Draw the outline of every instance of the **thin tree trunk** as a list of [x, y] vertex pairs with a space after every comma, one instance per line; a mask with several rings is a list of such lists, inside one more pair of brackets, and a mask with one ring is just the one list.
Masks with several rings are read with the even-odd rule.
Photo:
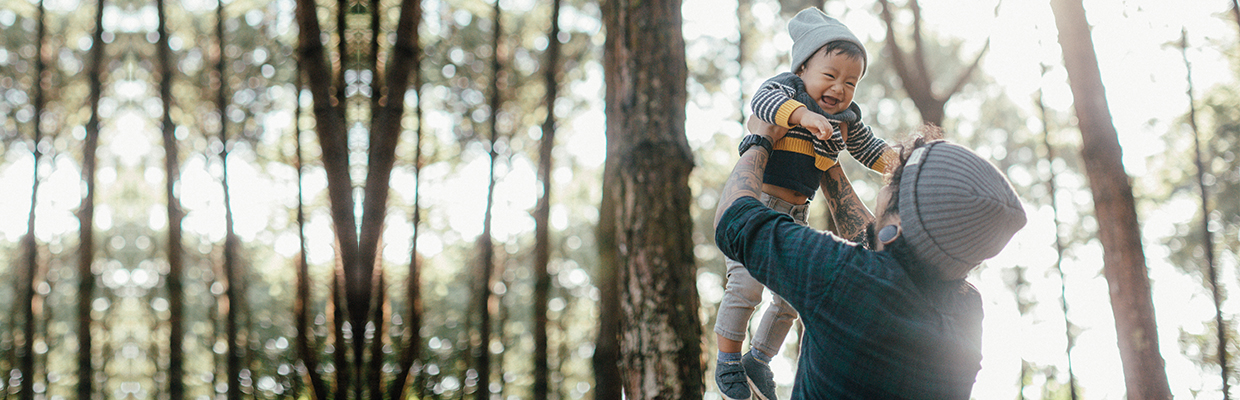
[[237, 313], [241, 304], [240, 279], [236, 270], [235, 255], [236, 239], [234, 233], [233, 217], [228, 179], [228, 161], [227, 112], [228, 100], [227, 93], [228, 87], [225, 72], [226, 67], [224, 22], [225, 18], [224, 2], [217, 2], [217, 32], [218, 58], [216, 68], [218, 83], [216, 104], [219, 116], [219, 140], [221, 144], [220, 157], [222, 169], [222, 185], [225, 214], [225, 233], [223, 253], [222, 270], [226, 281], [224, 295], [227, 307], [224, 311], [225, 320], [226, 351], [225, 358], [227, 381], [227, 400], [240, 400], [241, 396], [240, 384], [241, 356], [242, 346], [237, 346], [238, 330]]
[[604, 2], [603, 12], [607, 35], [604, 54], [608, 140], [618, 140], [616, 151], [618, 172], [616, 209], [601, 210], [618, 214], [615, 232], [617, 241], [621, 307], [620, 326], [621, 371], [626, 397], [634, 399], [701, 399], [704, 389], [701, 338], [689, 205], [691, 194], [687, 181], [694, 162], [685, 134], [686, 71], [680, 0], [631, 1], [617, 0]]
[[[422, 323], [422, 302], [420, 292], [420, 262], [417, 247], [421, 215], [419, 186], [422, 163], [422, 121], [420, 61], [414, 63], [414, 88], [417, 92], [414, 108], [417, 122], [414, 149], [414, 197], [412, 215], [412, 224], [413, 230], [411, 239], [410, 260], [406, 290], [407, 315], [405, 319], [405, 331], [399, 365], [393, 384], [394, 399], [401, 400], [405, 399], [406, 384], [410, 374], [417, 374], [412, 382], [417, 386], [421, 368], [414, 368], [414, 362], [420, 358], [421, 348], [420, 330]], [[415, 50], [415, 55], [420, 53], [420, 44], [414, 40]], [[423, 398], [419, 393], [418, 398]]]
[[[373, 314], [371, 318], [374, 328], [371, 343], [369, 363], [366, 370], [368, 376], [363, 376], [367, 384], [371, 400], [381, 400], [383, 392], [383, 375], [382, 368], [384, 361], [383, 345], [386, 332], [385, 326], [387, 313], [386, 284], [384, 273], [381, 263], [377, 263], [374, 271], [375, 279], [374, 287], [375, 299], [375, 304], [372, 308]], [[359, 383], [358, 388], [363, 387]], [[355, 399], [361, 399], [360, 395]]]
[[600, 400], [620, 400], [623, 396], [623, 386], [620, 374], [620, 304], [618, 274], [619, 266], [619, 258], [616, 234], [618, 198], [618, 147], [620, 132], [606, 131], [607, 149], [606, 159], [604, 164], [602, 198], [600, 202], [599, 220], [596, 232], [599, 260], [596, 276], [599, 293], [599, 323], [592, 363], [595, 375], [595, 399]]
[[160, 77], [160, 97], [162, 106], [161, 127], [165, 156], [165, 185], [168, 225], [168, 245], [167, 250], [168, 272], [165, 280], [168, 292], [169, 312], [169, 334], [168, 395], [171, 400], [180, 400], [185, 398], [183, 351], [184, 330], [183, 311], [184, 307], [183, 286], [182, 223], [183, 215], [178, 198], [174, 189], [180, 175], [179, 166], [179, 149], [171, 116], [172, 100], [172, 76], [174, 69], [172, 65], [166, 21], [167, 17], [164, 0], [156, 0], [156, 5], [158, 24], [157, 58]]
[[1059, 38], [1070, 83], [1082, 137], [1082, 154], [1094, 199], [1096, 217], [1099, 222], [1099, 237], [1104, 249], [1104, 273], [1109, 284], [1121, 358], [1124, 370], [1128, 398], [1133, 400], [1170, 399], [1170, 394], [1163, 359], [1160, 353], [1149, 279], [1144, 256], [1131, 185], [1122, 163], [1120, 147], [1107, 103], [1094, 48], [1081, 0], [1052, 0], [1051, 5], [1059, 31]]
[[[1054, 226], [1056, 255], [1055, 268], [1060, 280], [1060, 296], [1059, 300], [1064, 319], [1064, 326], [1066, 341], [1065, 353], [1067, 360], [1067, 367], [1069, 378], [1069, 391], [1071, 400], [1078, 400], [1078, 393], [1072, 357], [1072, 352], [1075, 342], [1075, 336], [1072, 331], [1073, 326], [1068, 317], [1068, 306], [1066, 292], [1066, 280], [1062, 265], [1064, 254], [1064, 245], [1059, 235], [1060, 223], [1056, 195], [1057, 191], [1056, 184], [1056, 174], [1054, 167], [1055, 153], [1049, 139], [1050, 130], [1042, 91], [1040, 88], [1037, 95], [1039, 114], [1042, 122], [1043, 130], [1042, 134], [1043, 144], [1046, 149], [1049, 169], [1049, 176], [1046, 183], [1051, 205]], [[1048, 67], [1042, 64], [1043, 77]]]
[[[321, 400], [326, 400], [328, 395], [326, 384], [318, 370], [318, 359], [311, 345], [313, 333], [310, 327], [310, 304], [312, 300], [308, 267], [307, 250], [304, 230], [305, 226], [304, 198], [303, 189], [303, 165], [301, 143], [301, 130], [300, 117], [302, 113], [300, 101], [296, 101], [294, 121], [298, 194], [297, 219], [299, 244], [300, 248], [297, 269], [297, 294], [294, 304], [295, 321], [298, 334], [296, 341], [297, 356], [302, 362], [310, 381], [313, 394], [312, 399]], [[297, 96], [299, 99], [303, 84], [303, 77], [299, 70], [297, 77]]]
[[79, 399], [89, 399], [93, 392], [94, 370], [92, 356], [92, 327], [91, 314], [95, 284], [95, 276], [92, 271], [94, 244], [93, 233], [96, 156], [100, 128], [99, 105], [101, 97], [104, 66], [103, 15], [104, 2], [101, 0], [96, 10], [95, 25], [92, 42], [89, 78], [90, 83], [89, 100], [91, 115], [86, 127], [86, 135], [83, 147], [83, 179], [86, 183], [86, 193], [78, 212], [79, 226], [78, 274], [79, 279], [78, 292], [78, 382], [77, 393]]
[[1194, 142], [1196, 173], [1197, 182], [1199, 186], [1201, 198], [1201, 223], [1204, 257], [1206, 262], [1208, 282], [1211, 286], [1213, 303], [1215, 308], [1215, 316], [1217, 339], [1217, 356], [1221, 371], [1223, 399], [1230, 400], [1229, 367], [1227, 349], [1227, 326], [1222, 313], [1221, 305], [1223, 297], [1218, 280], [1218, 273], [1215, 265], [1214, 254], [1213, 235], [1209, 228], [1210, 211], [1208, 203], [1209, 193], [1205, 179], [1206, 169], [1201, 146], [1200, 135], [1196, 119], [1196, 111], [1191, 70], [1191, 65], [1187, 57], [1187, 50], [1188, 46], [1186, 29], [1182, 29], [1180, 48], [1186, 68], [1187, 93], [1189, 100], [1189, 111], [1188, 120], [1194, 135]]
[[546, 117], [542, 126], [542, 136], [539, 149], [539, 178], [542, 182], [542, 193], [535, 208], [534, 293], [534, 377], [533, 400], [546, 400], [549, 395], [548, 344], [548, 307], [551, 278], [547, 269], [550, 258], [549, 219], [552, 186], [552, 153], [556, 133], [555, 102], [557, 97], [559, 64], [560, 64], [559, 20], [561, 0], [552, 0], [551, 26], [548, 35], [548, 43], [544, 79], [546, 90], [545, 101]]
[[46, 12], [44, 1], [38, 3], [36, 42], [35, 78], [33, 88], [35, 92], [34, 107], [33, 131], [31, 147], [33, 160], [30, 206], [28, 213], [27, 230], [22, 239], [23, 260], [21, 266], [17, 268], [17, 297], [15, 305], [22, 317], [22, 338], [17, 353], [17, 368], [21, 375], [19, 398], [23, 400], [34, 399], [35, 357], [33, 346], [36, 330], [34, 302], [38, 265], [38, 247], [35, 235], [35, 226], [37, 198], [40, 181], [39, 169], [42, 153], [39, 147], [42, 140], [41, 123], [45, 100], [44, 85], [47, 78], [44, 45], [46, 34]]
[[479, 342], [475, 349], [477, 379], [477, 399], [489, 399], [491, 367], [490, 348], [492, 318], [498, 306], [492, 288], [494, 269], [494, 246], [491, 234], [493, 201], [496, 182], [495, 175], [495, 167], [498, 154], [495, 148], [498, 137], [498, 110], [501, 104], [500, 83], [503, 72], [500, 65], [502, 31], [500, 2], [496, 1], [493, 8], [492, 37], [492, 77], [490, 85], [490, 117], [489, 121], [490, 139], [488, 147], [489, 155], [489, 177], [487, 195], [485, 206], [483, 232], [478, 242], [480, 247], [479, 301], [478, 305], [479, 323]]
[[333, 269], [331, 286], [332, 296], [332, 308], [331, 312], [333, 319], [332, 323], [333, 327], [334, 345], [333, 361], [335, 368], [336, 383], [334, 395], [334, 400], [347, 400], [350, 386], [350, 366], [347, 356], [348, 349], [345, 325], [346, 321], [345, 308], [342, 303], [345, 296], [342, 281], [343, 272], [337, 267]]
[[[334, 108], [342, 120], [346, 119], [347, 88], [348, 84], [346, 80], [346, 71], [353, 67], [349, 57], [348, 48], [349, 35], [347, 17], [350, 11], [349, 6], [350, 0], [337, 0], [336, 29], [338, 40], [337, 45], [338, 61], [335, 90], [336, 90]], [[317, 77], [320, 75], [310, 75]]]

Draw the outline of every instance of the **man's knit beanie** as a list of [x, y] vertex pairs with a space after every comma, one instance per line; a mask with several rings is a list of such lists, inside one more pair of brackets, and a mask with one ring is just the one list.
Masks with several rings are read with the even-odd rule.
[[911, 247], [918, 261], [928, 265], [932, 277], [944, 280], [960, 279], [984, 260], [993, 257], [1004, 248], [1016, 232], [1026, 224], [1026, 215], [1018, 198], [1007, 180], [994, 166], [966, 148], [949, 142], [936, 141], [913, 151], [905, 165], [900, 178], [898, 205], [903, 235]]
[[822, 47], [831, 42], [841, 40], [853, 42], [865, 53], [865, 46], [845, 25], [814, 7], [810, 7], [799, 12], [788, 24], [789, 35], [793, 41], [791, 56], [791, 69], [795, 74], [800, 66]]

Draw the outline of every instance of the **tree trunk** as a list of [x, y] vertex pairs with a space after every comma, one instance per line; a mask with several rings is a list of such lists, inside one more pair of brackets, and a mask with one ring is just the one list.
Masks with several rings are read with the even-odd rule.
[[100, 128], [99, 105], [102, 94], [102, 82], [104, 70], [103, 11], [103, 1], [96, 8], [95, 24], [90, 55], [90, 70], [89, 74], [90, 88], [88, 101], [91, 115], [86, 127], [86, 135], [83, 147], [83, 180], [87, 183], [85, 195], [78, 213], [79, 221], [78, 275], [79, 279], [78, 292], [78, 382], [77, 393], [79, 399], [88, 399], [93, 393], [94, 370], [92, 356], [92, 326], [91, 313], [96, 280], [91, 268], [93, 261], [93, 230], [96, 153]]
[[626, 396], [633, 399], [701, 399], [705, 387], [701, 354], [701, 331], [689, 208], [691, 194], [687, 181], [694, 164], [685, 133], [686, 67], [679, 0], [636, 1], [616, 0], [602, 4], [607, 35], [604, 53], [608, 142], [615, 138], [618, 174], [616, 208], [601, 211], [617, 213], [615, 232], [617, 238], [621, 311], [620, 324], [621, 374]]
[[476, 399], [489, 399], [491, 367], [490, 348], [492, 318], [498, 306], [492, 288], [494, 268], [494, 246], [491, 234], [493, 201], [496, 182], [495, 167], [498, 154], [495, 148], [498, 137], [498, 110], [501, 105], [500, 83], [503, 73], [500, 61], [501, 53], [500, 39], [502, 39], [501, 8], [498, 0], [493, 6], [492, 39], [492, 52], [491, 65], [493, 74], [490, 85], [490, 114], [489, 123], [490, 137], [488, 149], [490, 162], [488, 188], [484, 216], [483, 232], [478, 241], [480, 249], [478, 298], [479, 336], [475, 347], [476, 369], [478, 377]]
[[[422, 164], [422, 131], [421, 85], [422, 81], [420, 70], [420, 58], [413, 66], [415, 77], [413, 86], [417, 94], [414, 106], [417, 123], [414, 150], [414, 197], [412, 215], [412, 231], [408, 279], [406, 289], [407, 315], [404, 322], [405, 328], [404, 342], [392, 391], [395, 395], [394, 399], [401, 400], [405, 399], [406, 384], [410, 374], [419, 373], [413, 368], [416, 360], [420, 359], [421, 347], [420, 330], [422, 323], [422, 302], [420, 292], [420, 258], [418, 254], [417, 245], [421, 217], [419, 184]], [[414, 54], [420, 54], [420, 44], [414, 40]], [[415, 376], [413, 382], [416, 386], [418, 382]], [[422, 397], [419, 393], [418, 398]]]
[[1109, 284], [1113, 311], [1129, 400], [1157, 399], [1170, 399], [1170, 394], [1163, 359], [1160, 352], [1147, 268], [1145, 262], [1131, 185], [1122, 163], [1120, 148], [1107, 104], [1093, 45], [1081, 0], [1053, 0], [1051, 4], [1059, 31], [1059, 38], [1070, 83], [1082, 137], [1082, 155], [1094, 200], [1096, 217], [1099, 222], [1099, 237], [1104, 249], [1104, 273]]
[[22, 340], [17, 352], [18, 360], [17, 368], [21, 373], [20, 399], [26, 400], [34, 397], [35, 358], [33, 347], [36, 329], [34, 306], [35, 287], [38, 273], [38, 247], [35, 235], [35, 225], [38, 191], [40, 182], [39, 167], [42, 153], [39, 147], [42, 140], [41, 123], [45, 99], [44, 86], [47, 80], [44, 43], [46, 38], [46, 12], [44, 1], [40, 1], [38, 5], [35, 60], [34, 103], [34, 118], [32, 124], [33, 131], [31, 147], [33, 159], [30, 208], [28, 212], [27, 231], [22, 240], [23, 261], [16, 274], [17, 282], [17, 307], [22, 317]]
[[[1064, 329], [1066, 340], [1065, 354], [1067, 359], [1068, 385], [1071, 400], [1077, 400], [1078, 396], [1072, 356], [1072, 352], [1075, 342], [1075, 336], [1072, 331], [1073, 327], [1068, 316], [1068, 306], [1066, 292], [1066, 279], [1062, 267], [1062, 263], [1064, 256], [1064, 245], [1059, 234], [1060, 228], [1059, 211], [1056, 199], [1056, 173], [1054, 169], [1055, 151], [1049, 140], [1050, 130], [1042, 90], [1039, 88], [1037, 95], [1037, 103], [1043, 128], [1042, 137], [1044, 146], [1046, 150], [1049, 174], [1046, 184], [1053, 218], [1055, 236], [1054, 241], [1057, 257], [1055, 263], [1055, 269], [1060, 280], [1060, 304], [1064, 320]], [[1044, 63], [1042, 69], [1044, 78], [1047, 67]]]
[[1227, 327], [1221, 307], [1223, 299], [1223, 294], [1218, 281], [1218, 273], [1215, 265], [1213, 239], [1209, 226], [1210, 213], [1208, 201], [1209, 197], [1208, 187], [1205, 181], [1206, 168], [1201, 147], [1200, 135], [1196, 119], [1196, 111], [1191, 70], [1191, 65], [1188, 60], [1187, 53], [1188, 44], [1186, 30], [1182, 29], [1180, 48], [1186, 68], [1187, 94], [1190, 102], [1188, 121], [1193, 132], [1194, 140], [1196, 175], [1201, 197], [1201, 224], [1204, 255], [1208, 282], [1212, 290], [1212, 298], [1215, 310], [1215, 316], [1217, 339], [1217, 356], [1221, 371], [1223, 399], [1230, 400], [1229, 367], [1227, 349]]
[[331, 311], [334, 341], [333, 346], [333, 364], [335, 368], [336, 384], [333, 399], [338, 400], [347, 400], [350, 386], [350, 365], [347, 358], [348, 348], [345, 325], [346, 324], [345, 307], [342, 303], [345, 296], [342, 286], [342, 277], [343, 273], [338, 266], [333, 269], [331, 286], [332, 306]]
[[[300, 117], [302, 112], [299, 100], [295, 107], [294, 119], [296, 159], [298, 191], [297, 219], [300, 250], [299, 252], [296, 277], [297, 293], [294, 303], [294, 311], [297, 333], [296, 344], [297, 358], [301, 360], [311, 384], [313, 395], [309, 397], [316, 400], [326, 400], [328, 393], [326, 385], [318, 370], [318, 358], [311, 345], [313, 333], [310, 327], [310, 304], [312, 300], [308, 267], [307, 251], [304, 231], [305, 225], [304, 198], [303, 189], [303, 165], [301, 143], [301, 130]], [[299, 70], [296, 80], [298, 98], [303, 88], [303, 77]]]
[[227, 108], [228, 104], [226, 70], [224, 21], [225, 17], [224, 2], [218, 2], [216, 28], [218, 51], [216, 70], [218, 82], [217, 102], [216, 106], [219, 114], [219, 140], [221, 144], [220, 157], [222, 168], [222, 186], [225, 211], [225, 233], [223, 253], [222, 270], [226, 281], [224, 295], [227, 306], [224, 311], [225, 319], [226, 350], [225, 357], [227, 380], [227, 400], [240, 400], [241, 396], [240, 384], [241, 356], [244, 346], [238, 346], [238, 329], [237, 316], [241, 295], [238, 290], [241, 283], [236, 270], [235, 259], [236, 239], [234, 235], [233, 218], [228, 180], [228, 165]]
[[179, 150], [171, 115], [172, 101], [172, 76], [175, 69], [172, 65], [166, 21], [165, 0], [156, 0], [156, 5], [158, 24], [157, 58], [160, 78], [160, 97], [162, 106], [161, 127], [165, 156], [165, 189], [168, 224], [168, 240], [167, 251], [168, 271], [165, 280], [168, 293], [169, 327], [168, 395], [171, 400], [180, 400], [185, 398], [183, 351], [184, 330], [183, 311], [184, 307], [183, 286], [182, 223], [183, 215], [178, 198], [174, 190], [180, 175], [179, 166]]
[[909, 6], [913, 15], [913, 27], [912, 38], [914, 46], [911, 54], [906, 54], [897, 41], [894, 29], [895, 24], [888, 0], [880, 0], [881, 8], [881, 16], [886, 26], [885, 44], [893, 66], [901, 80], [903, 87], [918, 109], [924, 122], [941, 126], [945, 115], [944, 108], [947, 101], [963, 88], [979, 65], [982, 57], [989, 47], [989, 39], [970, 65], [956, 79], [945, 94], [935, 94], [932, 88], [933, 82], [927, 64], [921, 32], [921, 18], [920, 7], [917, 0], [909, 0]]
[[542, 182], [542, 193], [534, 210], [535, 228], [534, 271], [534, 377], [533, 400], [546, 400], [549, 395], [548, 340], [548, 320], [547, 316], [551, 278], [547, 268], [550, 259], [549, 218], [552, 186], [552, 151], [554, 147], [556, 129], [555, 106], [558, 90], [558, 76], [560, 60], [559, 20], [561, 0], [553, 0], [551, 5], [552, 9], [544, 74], [546, 91], [545, 100], [546, 117], [542, 126], [542, 136], [539, 149], [539, 178]]

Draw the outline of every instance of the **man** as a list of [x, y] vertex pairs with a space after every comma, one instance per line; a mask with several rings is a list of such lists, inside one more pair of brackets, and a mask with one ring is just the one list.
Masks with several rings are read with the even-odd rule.
[[748, 127], [759, 136], [745, 139], [741, 158], [724, 187], [716, 217], [716, 243], [725, 255], [744, 264], [753, 277], [792, 304], [801, 314], [805, 328], [792, 399], [968, 399], [980, 365], [981, 303], [979, 292], [962, 278], [980, 262], [997, 254], [1026, 222], [1024, 211], [1009, 183], [995, 167], [964, 147], [946, 141], [917, 139], [900, 147], [900, 159], [889, 176], [889, 184], [880, 189], [873, 223], [836, 166], [824, 173], [823, 186], [837, 215], [838, 231], [846, 237], [864, 237], [870, 248], [796, 224], [791, 217], [769, 209], [756, 200], [771, 147], [787, 130], [751, 119]]

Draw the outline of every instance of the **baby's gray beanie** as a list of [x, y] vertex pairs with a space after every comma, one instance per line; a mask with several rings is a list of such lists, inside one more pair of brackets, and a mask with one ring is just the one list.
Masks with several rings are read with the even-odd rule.
[[899, 184], [899, 211], [902, 233], [919, 261], [936, 271], [932, 276], [944, 280], [960, 279], [984, 260], [995, 256], [1026, 223], [1026, 215], [1018, 198], [1007, 180], [993, 165], [966, 148], [949, 142], [937, 141], [915, 150], [905, 164]]
[[795, 74], [799, 67], [804, 63], [820, 48], [833, 41], [843, 40], [855, 43], [865, 52], [865, 47], [861, 42], [845, 25], [814, 7], [810, 7], [799, 12], [788, 24], [789, 35], [793, 41], [791, 56], [791, 70]]

